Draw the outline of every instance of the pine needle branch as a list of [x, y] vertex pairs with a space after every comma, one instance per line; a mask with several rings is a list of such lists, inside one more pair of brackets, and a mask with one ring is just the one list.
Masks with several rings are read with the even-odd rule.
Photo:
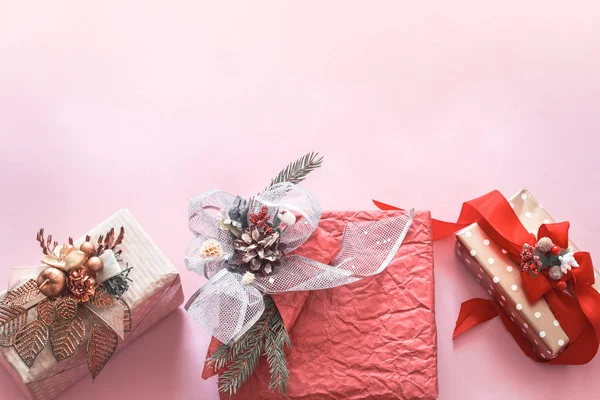
[[265, 351], [270, 369], [271, 379], [269, 385], [269, 390], [276, 390], [283, 398], [287, 390], [287, 384], [289, 377], [289, 371], [284, 350], [284, 346], [291, 347], [291, 344], [281, 316], [278, 311], [273, 314], [269, 325], [270, 329], [266, 336]]
[[279, 183], [286, 182], [297, 184], [303, 181], [310, 172], [320, 167], [323, 161], [323, 157], [320, 157], [318, 153], [314, 152], [311, 152], [291, 163], [274, 178], [272, 180], [270, 184], [267, 188]]
[[226, 392], [234, 395], [241, 386], [252, 374], [260, 358], [265, 346], [265, 338], [270, 329], [274, 313], [279, 314], [272, 298], [268, 295], [264, 297], [265, 305], [265, 310], [257, 322], [243, 335], [236, 342], [231, 345], [221, 345], [217, 349], [207, 360], [209, 364], [214, 366], [217, 371], [228, 364], [227, 370], [219, 376], [218, 389], [221, 392]]

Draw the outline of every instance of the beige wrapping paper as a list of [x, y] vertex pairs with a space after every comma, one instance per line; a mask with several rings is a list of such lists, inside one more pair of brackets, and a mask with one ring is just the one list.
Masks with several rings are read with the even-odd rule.
[[[113, 227], [117, 229], [123, 225], [126, 233], [124, 241], [120, 247], [123, 251], [121, 264], [128, 263], [133, 269], [129, 276], [133, 281], [123, 297], [132, 309], [132, 331], [125, 334], [125, 340], [119, 340], [117, 352], [121, 350], [153, 325], [165, 317], [182, 304], [184, 299], [179, 274], [171, 263], [152, 241], [133, 217], [128, 210], [121, 210], [87, 233], [95, 239]], [[18, 355], [13, 347], [0, 347], [0, 360], [29, 399], [48, 400], [53, 398], [82, 378], [91, 376], [86, 364], [85, 346], [89, 337], [90, 324], [86, 317], [86, 338], [75, 355], [60, 362], [56, 361], [48, 344], [38, 356], [32, 367], [28, 368]], [[110, 382], [102, 382], [102, 374], [95, 380], [100, 384], [110, 384]], [[29, 321], [35, 316], [35, 310], [30, 310]], [[110, 368], [110, 360], [105, 368]]]
[[[512, 322], [519, 326], [523, 335], [527, 338], [538, 355], [544, 359], [554, 359], [566, 348], [570, 341], [544, 299], [534, 303], [528, 301], [521, 285], [520, 267], [511, 260], [503, 249], [493, 242], [478, 224], [475, 223], [457, 232], [456, 255], [463, 260], [467, 268], [481, 285], [496, 302], [506, 310]], [[520, 220], [527, 230], [537, 235], [538, 229], [542, 224], [555, 222], [545, 209], [531, 194], [526, 188], [508, 200]], [[600, 285], [597, 280], [594, 288], [600, 292]], [[575, 251], [579, 250], [570, 239], [570, 244]]]

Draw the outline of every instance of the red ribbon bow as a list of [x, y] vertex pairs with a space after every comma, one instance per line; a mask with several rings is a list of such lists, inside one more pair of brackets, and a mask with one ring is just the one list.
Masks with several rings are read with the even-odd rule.
[[[523, 287], [530, 302], [536, 302], [544, 297], [569, 339], [569, 346], [557, 357], [548, 361], [540, 359], [533, 350], [531, 344], [521, 335], [519, 330], [506, 314], [505, 310], [492, 300], [484, 299], [472, 299], [462, 303], [454, 332], [453, 339], [469, 329], [495, 317], [500, 316], [506, 328], [512, 335], [524, 353], [535, 361], [556, 364], [578, 365], [587, 363], [596, 355], [600, 342], [600, 294], [591, 285], [595, 284], [594, 270], [590, 254], [586, 252], [577, 252], [574, 256], [579, 265], [566, 273], [560, 281], [552, 281], [543, 274], [534, 277], [526, 272], [521, 272]], [[463, 203], [460, 215], [456, 224], [433, 219], [433, 240], [441, 239], [475, 222], [500, 246], [508, 251], [509, 256], [519, 265], [520, 253], [525, 243], [534, 246], [537, 241], [535, 235], [527, 231], [506, 199], [496, 190], [476, 199]], [[549, 237], [554, 243], [562, 248], [568, 248], [568, 236], [569, 222], [542, 225], [538, 231], [538, 238]], [[385, 210], [400, 210], [396, 207], [374, 201], [379, 208]], [[569, 295], [561, 289], [568, 287]]]

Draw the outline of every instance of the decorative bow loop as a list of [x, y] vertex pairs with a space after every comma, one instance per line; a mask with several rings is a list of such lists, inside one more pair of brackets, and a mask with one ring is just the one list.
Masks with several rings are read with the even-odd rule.
[[[347, 224], [340, 251], [330, 265], [305, 257], [291, 253], [309, 239], [318, 226], [322, 212], [319, 202], [310, 192], [289, 182], [273, 185], [247, 202], [230, 194], [219, 191], [208, 192], [191, 200], [189, 216], [190, 229], [197, 235], [188, 246], [185, 262], [188, 269], [206, 277], [210, 280], [195, 293], [186, 306], [191, 316], [215, 337], [225, 344], [235, 341], [249, 329], [260, 317], [264, 309], [263, 294], [324, 289], [345, 285], [381, 272], [388, 266], [401, 244], [413, 220], [414, 212], [381, 220]], [[269, 236], [264, 237], [255, 230], [247, 230], [248, 221], [259, 223], [266, 221], [277, 221], [276, 225], [268, 225]], [[255, 269], [242, 274], [237, 263], [245, 263]], [[259, 262], [269, 263], [269, 269], [259, 269]], [[280, 241], [280, 247], [272, 250], [270, 243]], [[272, 260], [267, 254], [272, 251]], [[294, 217], [284, 214], [292, 213]]]
[[[576, 267], [565, 272], [562, 278], [558, 280], [552, 280], [547, 277], [547, 274], [541, 274], [533, 278], [528, 272], [521, 272], [521, 276], [523, 283], [523, 287], [529, 301], [533, 303], [539, 300], [552, 290], [565, 290], [567, 282], [572, 282], [579, 281], [588, 285], [592, 285], [595, 283], [594, 270], [590, 254], [586, 252], [571, 253]], [[561, 222], [559, 223], [545, 224], [541, 225], [538, 231], [538, 238], [549, 238], [553, 243], [562, 248], [568, 248], [569, 242], [568, 231], [570, 226], [570, 222]], [[528, 243], [533, 246], [536, 244]]]
[[570, 226], [570, 222], [567, 221], [563, 222], [547, 224], [542, 224], [538, 230], [538, 238], [549, 237], [552, 241], [555, 244], [562, 248], [567, 248], [569, 245], [569, 241], [568, 234]]
[[[264, 304], [261, 292], [252, 285], [242, 283], [242, 275], [229, 272], [225, 269], [222, 269], [197, 291], [189, 302], [188, 311], [192, 317], [196, 320], [209, 332], [224, 343], [235, 341], [259, 319], [264, 310]], [[222, 316], [226, 315], [226, 321]]]

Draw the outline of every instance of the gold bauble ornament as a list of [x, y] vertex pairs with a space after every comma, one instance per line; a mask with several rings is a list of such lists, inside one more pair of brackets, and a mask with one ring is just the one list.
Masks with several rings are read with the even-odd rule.
[[41, 293], [48, 297], [59, 297], [63, 292], [66, 286], [66, 276], [64, 272], [57, 268], [53, 267], [48, 267], [41, 271], [36, 280], [38, 287]]
[[86, 269], [94, 276], [103, 269], [103, 262], [99, 257], [95, 256], [90, 258], [89, 258], [86, 263]]
[[92, 253], [95, 252], [96, 249], [94, 244], [90, 242], [86, 241], [80, 247], [80, 251], [81, 251], [87, 255], [89, 256], [91, 252]]

